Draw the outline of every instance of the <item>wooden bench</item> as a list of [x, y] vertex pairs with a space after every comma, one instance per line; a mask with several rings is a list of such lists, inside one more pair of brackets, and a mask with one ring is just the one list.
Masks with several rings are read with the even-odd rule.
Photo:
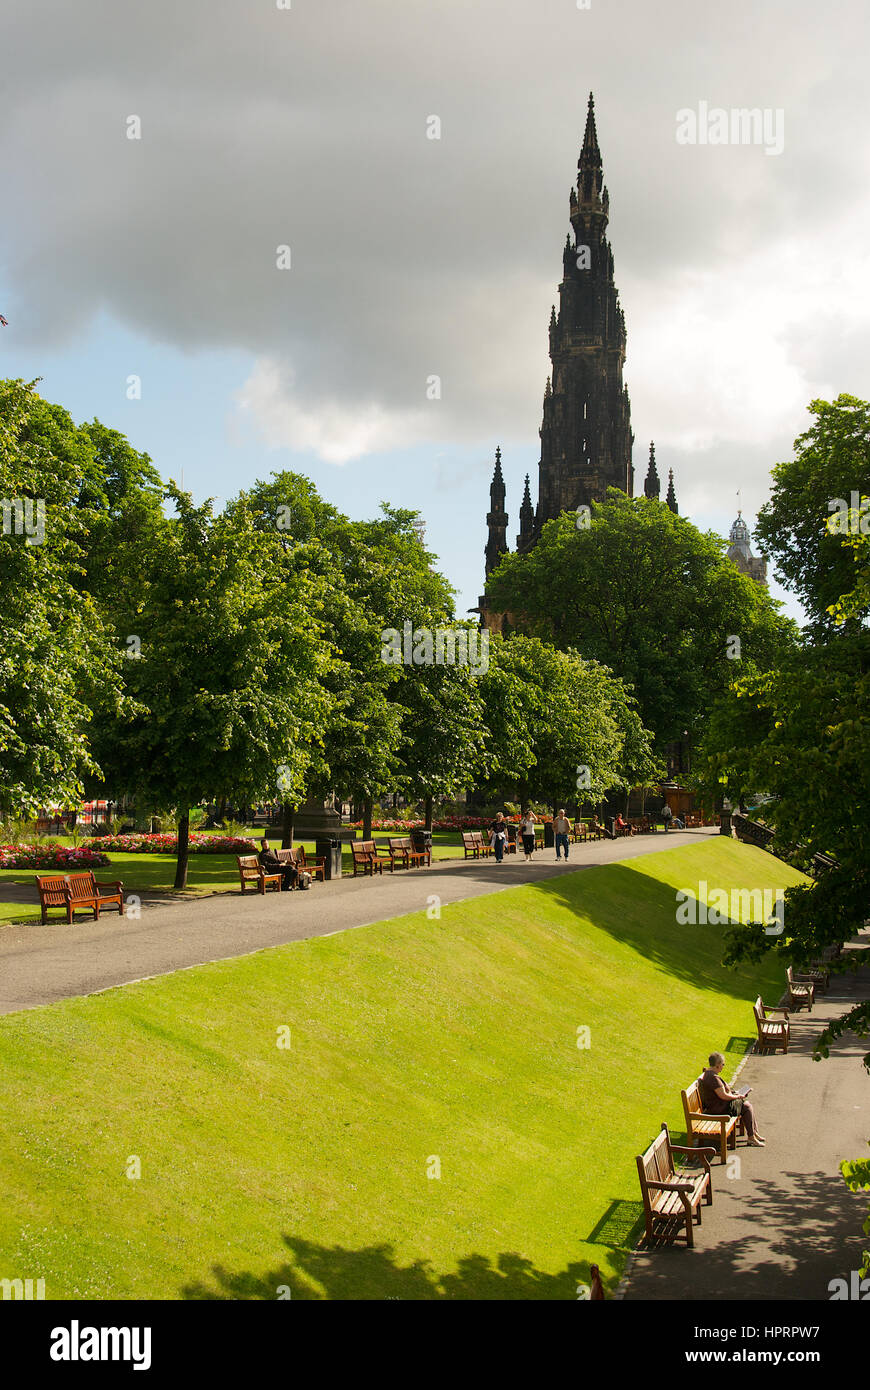
[[304, 871], [309, 873], [313, 880], [325, 881], [325, 858], [321, 857], [308, 861], [303, 845], [286, 849], [280, 849], [276, 851], [279, 862], [295, 865], [300, 872]]
[[[759, 995], [753, 1007], [758, 1036], [756, 1050], [760, 1053], [775, 1052], [780, 1048], [787, 1054], [790, 1034], [789, 1012], [787, 1008], [765, 1006], [762, 999]], [[768, 1015], [780, 1013], [785, 1016], [783, 1021], [769, 1019]]]
[[256, 854], [247, 856], [237, 856], [237, 861], [241, 884], [241, 893], [245, 893], [249, 885], [254, 886], [256, 891], [264, 895], [268, 886], [273, 886], [280, 892], [282, 884], [282, 873], [268, 873], [259, 862]]
[[[645, 1152], [636, 1159], [644, 1207], [647, 1240], [650, 1244], [660, 1235], [670, 1244], [680, 1236], [684, 1226], [687, 1247], [694, 1245], [693, 1231], [694, 1219], [701, 1225], [701, 1202], [704, 1197], [708, 1206], [712, 1204], [712, 1182], [708, 1154], [715, 1154], [715, 1149], [690, 1149], [672, 1145], [667, 1125], [663, 1124], [661, 1132]], [[701, 1158], [702, 1170], [676, 1170], [673, 1158], [675, 1153]]]
[[393, 866], [398, 859], [403, 867], [415, 867], [424, 865], [428, 866], [431, 862], [431, 854], [428, 849], [414, 850], [410, 836], [404, 837], [388, 837], [388, 850]]
[[703, 1112], [700, 1090], [700, 1083], [697, 1079], [685, 1090], [681, 1092], [688, 1141], [691, 1146], [695, 1143], [695, 1139], [713, 1141], [718, 1149], [723, 1164], [727, 1162], [727, 1149], [736, 1149], [736, 1139], [740, 1121], [738, 1117], [727, 1114], [713, 1114]]
[[[67, 923], [73, 924], [75, 911], [90, 912], [95, 921], [99, 919], [101, 909], [105, 907], [116, 907], [120, 915], [124, 916], [123, 885], [121, 881], [96, 881], [92, 871], [83, 871], [61, 876], [35, 875], [40, 899], [42, 924], [48, 923], [48, 910], [55, 907], [65, 909]], [[104, 888], [112, 891], [103, 892]]]
[[374, 840], [362, 840], [360, 841], [351, 841], [351, 846], [354, 876], [359, 872], [373, 876], [375, 872], [382, 873], [384, 862], [388, 863], [392, 873], [394, 867], [392, 859], [381, 854]]
[[475, 858], [486, 857], [491, 854], [491, 847], [488, 842], [484, 841], [482, 831], [461, 831], [465, 860], [469, 857]]
[[802, 1008], [807, 1008], [811, 1013], [814, 1001], [814, 984], [806, 979], [800, 980], [790, 964], [787, 969], [787, 991], [789, 999], [789, 1006], [791, 1010], [798, 1011]]

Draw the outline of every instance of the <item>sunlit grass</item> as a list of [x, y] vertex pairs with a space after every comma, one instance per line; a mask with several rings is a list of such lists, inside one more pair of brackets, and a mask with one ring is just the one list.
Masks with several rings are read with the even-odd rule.
[[[695, 1077], [711, 1048], [725, 1052], [729, 1073], [752, 1039], [751, 1001], [759, 990], [776, 995], [778, 980], [770, 965], [730, 971], [720, 965], [722, 929], [677, 925], [674, 890], [705, 880], [713, 887], [778, 887], [798, 876], [763, 851], [717, 839], [445, 906], [439, 920], [421, 913], [0, 1018], [0, 1184], [0, 1277], [45, 1277], [48, 1298], [276, 1297], [282, 1285], [296, 1298], [573, 1298], [595, 1260], [611, 1285], [621, 1270], [640, 1208], [634, 1157], [666, 1122], [681, 1130], [680, 1088]], [[127, 1177], [135, 1157], [142, 1177]]]

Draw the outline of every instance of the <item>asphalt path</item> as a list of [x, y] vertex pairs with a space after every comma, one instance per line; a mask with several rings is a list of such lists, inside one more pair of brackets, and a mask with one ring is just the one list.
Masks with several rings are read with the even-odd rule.
[[[812, 1062], [812, 1044], [824, 1025], [870, 993], [870, 963], [856, 974], [832, 976], [829, 994], [819, 996], [811, 1012], [792, 1013], [789, 1053], [751, 1054], [740, 1072], [739, 1084], [752, 1086], [752, 1098], [765, 1148], [749, 1148], [739, 1139], [732, 1172], [715, 1160], [712, 1169], [714, 1205], [703, 1207], [702, 1225], [695, 1228], [695, 1246], [690, 1250], [682, 1243], [637, 1251], [624, 1294], [629, 1300], [785, 1300], [826, 1301], [839, 1289], [838, 1278], [853, 1288], [852, 1271], [859, 1271], [867, 1237], [861, 1233], [867, 1210], [867, 1193], [850, 1193], [838, 1169], [842, 1159], [866, 1158], [870, 1124], [870, 1082], [861, 1060], [870, 1042], [850, 1034], [833, 1044], [829, 1059]], [[870, 932], [864, 931], [850, 948], [870, 962]], [[746, 1035], [754, 1033], [753, 1014], [747, 1009]], [[678, 1087], [695, 1078], [677, 1079]]]
[[555, 862], [554, 850], [537, 850], [530, 865], [521, 854], [506, 856], [501, 866], [490, 860], [442, 860], [428, 869], [412, 869], [314, 884], [307, 892], [229, 893], [159, 903], [143, 901], [139, 918], [106, 912], [98, 923], [81, 917], [71, 926], [55, 918], [45, 925], [33, 922], [0, 930], [0, 1014], [21, 1011], [69, 997], [81, 996], [211, 961], [241, 956], [293, 941], [347, 930], [426, 909], [428, 896], [435, 894], [446, 905], [595, 866], [629, 859], [692, 843], [717, 831], [708, 829], [651, 834], [572, 845], [568, 864]]

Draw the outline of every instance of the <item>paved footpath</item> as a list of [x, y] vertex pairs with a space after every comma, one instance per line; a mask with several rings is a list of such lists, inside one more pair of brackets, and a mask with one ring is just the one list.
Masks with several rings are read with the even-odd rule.
[[339, 932], [425, 909], [428, 895], [437, 894], [445, 905], [596, 865], [607, 864], [694, 843], [716, 830], [694, 830], [572, 845], [569, 864], [554, 862], [554, 850], [538, 851], [530, 865], [520, 856], [508, 855], [499, 867], [492, 859], [440, 861], [427, 870], [401, 870], [372, 878], [352, 877], [315, 885], [307, 892], [255, 894], [226, 893], [160, 904], [143, 902], [140, 919], [120, 918], [109, 912], [98, 922], [78, 919], [73, 927], [55, 920], [0, 929], [0, 1014], [20, 1011], [71, 996], [79, 996], [214, 960], [239, 956], [292, 941]]
[[[840, 1160], [866, 1157], [870, 1128], [870, 1080], [861, 1063], [870, 1041], [849, 1036], [835, 1043], [828, 1060], [812, 1062], [811, 1045], [826, 1022], [869, 994], [870, 967], [867, 963], [858, 974], [832, 976], [829, 994], [819, 996], [812, 1012], [792, 1013], [789, 1054], [750, 1055], [740, 1074], [739, 1083], [750, 1085], [760, 1129], [767, 1142], [763, 1149], [748, 1148], [738, 1139], [739, 1175], [731, 1178], [717, 1160], [713, 1164], [714, 1205], [705, 1207], [693, 1250], [683, 1244], [637, 1251], [624, 1296], [632, 1300], [829, 1300], [829, 1282], [858, 1270], [867, 1240], [861, 1229], [867, 1212], [868, 1194], [850, 1194], [839, 1172]], [[864, 931], [853, 946], [870, 962], [870, 932]]]

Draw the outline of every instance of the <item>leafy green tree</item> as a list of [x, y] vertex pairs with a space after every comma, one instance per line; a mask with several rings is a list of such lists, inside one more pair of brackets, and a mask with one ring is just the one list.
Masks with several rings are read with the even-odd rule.
[[[722, 701], [707, 732], [708, 776], [738, 795], [750, 788], [766, 793], [765, 817], [775, 828], [774, 850], [814, 875], [813, 881], [786, 891], [783, 934], [766, 935], [759, 924], [730, 931], [726, 959], [735, 962], [772, 951], [786, 963], [802, 967], [818, 959], [826, 948], [849, 938], [866, 921], [870, 881], [870, 636], [865, 623], [868, 593], [868, 543], [859, 526], [839, 534], [826, 527], [828, 497], [851, 501], [850, 493], [867, 496], [868, 407], [849, 396], [832, 403], [812, 402], [817, 424], [797, 443], [794, 463], [778, 465], [774, 473], [774, 495], [764, 514], [769, 548], [778, 555], [780, 571], [801, 598], [811, 619], [802, 649], [768, 670], [734, 682], [729, 701]], [[827, 1056], [832, 1042], [847, 1033], [870, 1035], [870, 999], [864, 998], [827, 1026], [816, 1041], [815, 1059]], [[867, 1181], [870, 1165], [860, 1160], [843, 1166], [845, 1179], [856, 1188]]]
[[574, 514], [566, 514], [545, 524], [539, 543], [525, 555], [507, 554], [488, 582], [489, 603], [508, 613], [521, 629], [605, 665], [633, 691], [643, 725], [653, 731], [659, 754], [687, 728], [698, 738], [713, 700], [731, 682], [738, 650], [742, 669], [767, 669], [796, 640], [795, 626], [780, 616], [766, 589], [738, 572], [725, 555], [725, 544], [652, 499], [627, 497], [612, 488], [605, 504], [593, 504], [591, 525], [579, 528]]
[[152, 528], [146, 553], [135, 541], [119, 562], [120, 575], [137, 565], [134, 628], [127, 640], [126, 687], [136, 712], [125, 720], [102, 720], [97, 745], [106, 781], [151, 805], [175, 806], [179, 830], [175, 888], [186, 884], [190, 808], [203, 800], [228, 795], [242, 805], [275, 792], [278, 781], [289, 795], [302, 796], [312, 747], [327, 704], [320, 678], [330, 657], [310, 610], [311, 590], [303, 576], [291, 588], [267, 537], [257, 530], [243, 504], [226, 516], [213, 517], [209, 503], [197, 509], [187, 494], [170, 485], [167, 491], [179, 514]]
[[[755, 535], [774, 563], [776, 577], [800, 598], [816, 637], [829, 636], [835, 624], [831, 610], [841, 597], [856, 587], [856, 554], [829, 525], [836, 513], [828, 505], [833, 502], [851, 503], [853, 493], [870, 498], [870, 404], [843, 393], [832, 402], [813, 400], [809, 407], [815, 423], [794, 442], [794, 459], [775, 465], [770, 501], [759, 511]], [[870, 609], [867, 599], [862, 599], [856, 619]]]
[[487, 752], [490, 779], [494, 788], [516, 790], [519, 801], [526, 803], [531, 799], [570, 800], [579, 793], [581, 801], [598, 801], [619, 781], [623, 739], [619, 718], [625, 694], [604, 667], [571, 651], [563, 652], [537, 638], [516, 634], [506, 639], [495, 635], [490, 644], [490, 668], [480, 682], [490, 740]]
[[49, 802], [74, 803], [83, 795], [83, 779], [97, 768], [88, 740], [91, 701], [99, 687], [104, 703], [117, 708], [121, 693], [120, 660], [113, 651], [96, 604], [77, 587], [87, 557], [88, 533], [75, 505], [93, 456], [88, 441], [82, 440], [67, 413], [40, 398], [31, 382], [0, 382], [0, 495], [3, 525], [0, 542], [0, 800], [4, 812], [32, 812]]
[[454, 664], [402, 665], [400, 678], [391, 689], [391, 699], [401, 711], [401, 740], [398, 751], [400, 789], [424, 800], [426, 828], [431, 829], [434, 797], [455, 797], [461, 790], [478, 782], [485, 774], [485, 750], [487, 737], [479, 681], [471, 665]]
[[295, 584], [303, 573], [318, 583], [310, 611], [318, 620], [332, 657], [323, 679], [331, 697], [327, 716], [316, 735], [307, 792], [321, 794], [335, 790], [364, 805], [364, 836], [370, 836], [373, 800], [407, 779], [408, 734], [403, 732], [403, 706], [395, 694], [396, 683], [403, 679], [402, 668], [383, 660], [383, 633], [388, 630], [402, 631], [406, 621], [417, 627], [435, 627], [453, 618], [453, 594], [420, 538], [417, 513], [382, 506], [380, 518], [354, 523], [320, 498], [310, 480], [285, 471], [255, 485], [245, 497], [256, 524], [280, 550], [287, 581]]

